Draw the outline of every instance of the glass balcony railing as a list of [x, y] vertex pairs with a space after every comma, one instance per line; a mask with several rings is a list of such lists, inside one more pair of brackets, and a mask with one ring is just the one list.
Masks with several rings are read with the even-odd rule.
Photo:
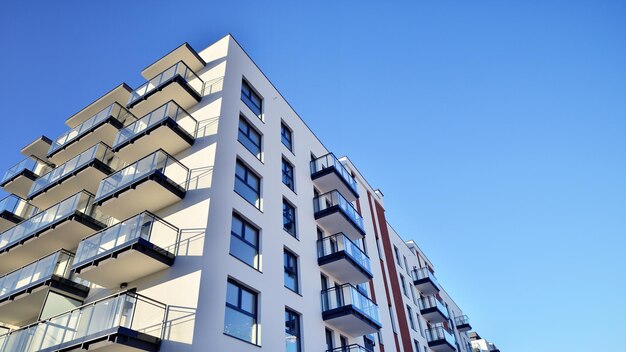
[[357, 344], [351, 344], [351, 345], [339, 347], [330, 350], [326, 350], [326, 352], [373, 352]]
[[424, 279], [429, 279], [438, 287], [439, 285], [436, 278], [433, 273], [432, 273], [428, 267], [421, 267], [423, 268], [419, 268], [415, 269], [411, 272], [412, 274], [413, 281], [416, 281]]
[[336, 190], [320, 195], [314, 198], [314, 209], [315, 213], [317, 213], [332, 207], [337, 206], [364, 232], [364, 224], [363, 219], [350, 202], [349, 202], [337, 191]]
[[183, 61], [180, 61], [175, 64], [153, 78], [133, 91], [129, 100], [128, 105], [131, 106], [144, 97], [163, 86], [164, 84], [168, 83], [176, 77], [179, 76], [195, 91], [198, 96], [202, 96], [203, 82]]
[[433, 342], [444, 340], [450, 344], [451, 346], [455, 346], [456, 340], [452, 334], [448, 330], [441, 326], [432, 328], [425, 330], [428, 343]]
[[359, 265], [368, 272], [371, 273], [370, 259], [355, 243], [342, 233], [338, 233], [321, 239], [317, 241], [318, 249], [318, 258], [319, 258], [343, 251]]
[[0, 213], [4, 212], [8, 212], [17, 216], [23, 219], [29, 218], [37, 212], [38, 208], [32, 205], [23, 199], [15, 195], [12, 194], [0, 200]]
[[445, 315], [446, 318], [450, 317], [449, 316], [447, 308], [443, 302], [437, 297], [433, 295], [434, 296], [429, 296], [423, 297], [418, 300], [420, 310], [423, 310], [432, 308], [436, 308]]
[[1, 277], [0, 278], [0, 300], [18, 292], [25, 288], [30, 287], [50, 279], [55, 276], [73, 281], [84, 286], [89, 286], [88, 282], [72, 276], [70, 268], [74, 255], [67, 251], [61, 250], [22, 267]]
[[455, 324], [456, 326], [463, 325], [469, 325], [470, 323], [469, 319], [467, 315], [463, 315], [455, 317]]
[[48, 153], [50, 155], [79, 138], [90, 132], [110, 118], [115, 119], [122, 126], [126, 126], [129, 122], [137, 120], [134, 116], [118, 103], [113, 103], [79, 125], [60, 136], [53, 142]]
[[17, 164], [6, 171], [0, 183], [3, 185], [17, 175], [26, 170], [31, 172], [38, 177], [48, 172], [54, 168], [49, 164], [33, 156], [31, 156], [23, 160]]
[[37, 179], [31, 188], [29, 194], [29, 198], [72, 174], [77, 170], [95, 160], [98, 160], [115, 170], [119, 167], [121, 163], [114, 154], [112, 150], [104, 143], [98, 143], [51, 171]]
[[86, 238], [81, 241], [76, 252], [76, 258], [72, 267], [74, 269], [101, 256], [115, 251], [128, 246], [142, 239], [150, 243], [167, 252], [172, 256], [175, 254], [175, 247], [178, 242], [178, 229], [160, 218], [148, 212], [145, 212], [114, 225], [91, 236]]
[[125, 328], [137, 333], [148, 335], [160, 339], [162, 336], [166, 305], [133, 292], [123, 292], [74, 309], [70, 311], [10, 332], [0, 337], [0, 352], [28, 352], [68, 350], [78, 345], [113, 334], [120, 328]]
[[351, 306], [370, 319], [380, 325], [378, 306], [355, 287], [350, 284], [346, 284], [339, 286], [330, 288], [322, 291], [322, 311], [325, 312], [344, 307]]
[[115, 173], [102, 180], [99, 186], [96, 197], [96, 202], [101, 200], [109, 196], [119, 190], [155, 172], [160, 173], [176, 186], [186, 190], [189, 169], [168, 154], [162, 150], [158, 151], [143, 158], [134, 163], [129, 165]]
[[63, 219], [64, 219], [77, 212], [84, 214], [104, 224], [109, 223], [109, 218], [101, 214], [93, 204], [93, 195], [86, 192], [80, 192], [35, 215], [0, 234], [0, 250], [19, 242], [31, 236]]
[[119, 132], [113, 145], [113, 149], [115, 149], [131, 140], [136, 136], [156, 125], [161, 123], [169, 118], [173, 120], [186, 132], [193, 138], [195, 137], [198, 123], [193, 117], [173, 101], [170, 101], [124, 128]]
[[333, 153], [329, 153], [310, 162], [311, 173], [312, 175], [316, 173], [331, 167], [336, 169], [343, 179], [349, 186], [355, 194], [358, 194], [357, 182], [352, 176], [351, 174], [335, 156]]

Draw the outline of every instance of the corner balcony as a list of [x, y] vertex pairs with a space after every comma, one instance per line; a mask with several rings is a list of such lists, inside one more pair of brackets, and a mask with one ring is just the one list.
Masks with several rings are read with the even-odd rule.
[[52, 140], [47, 137], [43, 135], [37, 138], [26, 146], [21, 149], [20, 153], [26, 157], [33, 156], [40, 159], [46, 159], [47, 155], [47, 151], [49, 150]]
[[155, 212], [171, 205], [183, 199], [185, 195], [190, 170], [163, 150], [158, 151], [145, 157], [102, 180], [95, 198], [95, 203], [100, 207], [101, 211], [118, 219], [124, 219], [145, 210]]
[[453, 335], [448, 330], [441, 326], [425, 330], [428, 343], [428, 345], [432, 351], [439, 352], [456, 352], [456, 341]]
[[119, 165], [118, 160], [114, 154], [108, 146], [102, 143], [98, 143], [51, 171], [37, 179], [33, 185], [28, 195], [28, 200], [33, 204], [41, 208], [46, 208], [82, 190], [94, 193], [102, 179], [114, 172]]
[[27, 196], [35, 180], [42, 175], [52, 170], [54, 166], [36, 157], [32, 156], [23, 160], [6, 171], [0, 183], [0, 185], [6, 192], [11, 193], [23, 198]]
[[418, 301], [421, 315], [432, 324], [441, 323], [448, 321], [449, 317], [448, 311], [444, 303], [440, 299], [438, 296], [433, 295], [420, 298]]
[[373, 352], [368, 349], [357, 344], [350, 344], [352, 345], [338, 347], [330, 350], [326, 350], [326, 352]]
[[131, 291], [126, 291], [85, 305], [45, 320], [40, 321], [0, 336], [0, 352], [17, 352], [89, 351], [96, 350], [104, 352], [159, 351], [164, 325], [166, 305]]
[[23, 199], [15, 195], [12, 194], [0, 200], [0, 233], [29, 218], [37, 212], [39, 209], [33, 206]]
[[353, 206], [337, 191], [336, 190], [320, 195], [314, 198], [314, 214], [315, 218], [320, 225], [330, 233], [343, 233], [351, 239], [356, 241], [366, 235], [365, 234], [363, 219]]
[[350, 202], [355, 201], [359, 196], [357, 189], [357, 183], [350, 173], [334, 155], [333, 153], [329, 153], [310, 162], [311, 174], [311, 178], [318, 189], [323, 193], [337, 190]]
[[6, 324], [17, 325], [24, 322], [32, 321], [37, 319], [48, 296], [48, 292], [55, 292], [80, 302], [84, 300], [89, 290], [88, 283], [76, 279], [72, 277], [70, 269], [71, 262], [74, 258], [73, 254], [64, 250], [60, 250], [26, 265], [12, 272], [0, 277], [0, 321]]
[[14, 226], [8, 230], [0, 234], [0, 273], [7, 273], [60, 248], [75, 248], [77, 243], [87, 235], [106, 227], [109, 219], [101, 215], [98, 210], [93, 204], [93, 195], [86, 192], [80, 192]]
[[174, 263], [176, 247], [178, 243], [179, 233], [177, 228], [149, 212], [144, 212], [84, 239], [80, 242], [72, 268], [76, 275], [88, 281], [107, 288], [117, 288], [122, 283], [132, 282], [138, 279], [168, 268]]
[[330, 273], [340, 282], [346, 282], [355, 285], [366, 282], [373, 278], [370, 265], [370, 259], [358, 246], [342, 233], [340, 233], [323, 238], [317, 241], [318, 253], [318, 265]]
[[379, 317], [378, 306], [362, 293], [355, 287], [349, 284], [343, 285], [323, 290], [321, 294], [322, 298], [322, 314], [323, 320], [353, 337], [361, 336], [377, 332], [382, 326]]
[[418, 269], [414, 269], [412, 272], [412, 276], [415, 287], [422, 293], [425, 295], [431, 295], [439, 293], [440, 287], [433, 273], [429, 269], [428, 267], [423, 267]]
[[113, 143], [120, 129], [136, 120], [135, 116], [130, 113], [118, 103], [113, 103], [97, 113], [79, 125], [73, 128], [57, 138], [51, 145], [47, 155], [48, 160], [57, 165], [62, 164], [66, 162], [88, 148], [100, 142], [110, 145]]
[[127, 104], [127, 108], [131, 110], [137, 116], [142, 116], [171, 100], [175, 101], [184, 109], [188, 109], [200, 101], [202, 97], [204, 83], [183, 61], [179, 61], [155, 76], [147, 82], [133, 91]]
[[456, 327], [459, 332], [465, 332], [471, 330], [472, 327], [471, 327], [468, 316], [466, 315], [461, 315], [454, 318], [455, 325]]
[[112, 149], [119, 158], [127, 162], [133, 162], [146, 155], [160, 148], [173, 156], [193, 145], [197, 129], [198, 123], [193, 117], [173, 101], [170, 101], [131, 124], [120, 130], [113, 143]]

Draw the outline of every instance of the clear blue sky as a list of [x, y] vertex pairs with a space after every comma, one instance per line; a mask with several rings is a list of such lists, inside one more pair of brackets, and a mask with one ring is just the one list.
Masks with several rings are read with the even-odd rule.
[[141, 82], [140, 70], [185, 40], [198, 50], [231, 32], [329, 148], [352, 159], [372, 184], [384, 191], [389, 220], [407, 239], [414, 238], [435, 263], [439, 279], [471, 318], [473, 327], [508, 351], [624, 351], [626, 279], [626, 1], [525, 0], [459, 1], [440, 0], [401, 3], [313, 1], [298, 6], [293, 1], [268, 5], [262, 2], [172, 1], [4, 1], [0, 6], [2, 84], [0, 98], [5, 126], [0, 138], [1, 164], [4, 170], [19, 160], [18, 149], [43, 132], [53, 137], [65, 131], [63, 120], [123, 80], [135, 87]]

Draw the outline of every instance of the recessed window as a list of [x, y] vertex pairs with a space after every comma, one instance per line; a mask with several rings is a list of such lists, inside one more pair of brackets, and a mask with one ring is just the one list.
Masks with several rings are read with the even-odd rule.
[[299, 292], [298, 277], [298, 259], [296, 255], [284, 249], [284, 286], [297, 293]]
[[281, 141], [283, 145], [293, 152], [293, 135], [292, 131], [285, 123], [281, 123]]
[[230, 254], [256, 269], [259, 269], [259, 254], [258, 250], [259, 234], [259, 230], [255, 227], [236, 214], [233, 214], [232, 218], [231, 231]]
[[394, 245], [394, 252], [397, 264], [398, 264], [398, 266], [402, 267], [402, 262], [400, 261], [400, 257], [398, 248]]
[[285, 351], [288, 352], [301, 352], [301, 332], [300, 315], [289, 309], [285, 309], [285, 342], [286, 340]]
[[282, 160], [282, 181], [289, 189], [294, 190], [295, 185], [294, 182], [294, 169], [291, 163], [284, 158]]
[[401, 273], [400, 275], [400, 279], [403, 292], [405, 296], [409, 297], [408, 293], [405, 279], [403, 275]]
[[287, 201], [283, 198], [283, 229], [296, 238], [297, 235], [296, 230], [296, 211], [294, 207]]
[[406, 305], [407, 310], [407, 314], [409, 318], [410, 327], [414, 330], [416, 331], [415, 323], [414, 322], [413, 313], [411, 307], [408, 305]]
[[247, 81], [243, 80], [241, 90], [241, 100], [254, 112], [256, 116], [260, 117], [262, 110], [262, 99], [258, 93], [253, 89]]
[[257, 323], [257, 294], [250, 290], [229, 279], [227, 286], [226, 309], [224, 328], [224, 333], [234, 337], [254, 344], [258, 344]]
[[242, 117], [240, 117], [238, 133], [238, 141], [249, 151], [256, 157], [261, 160], [261, 142], [262, 138], [260, 133], [250, 125], [251, 124]]
[[260, 209], [260, 178], [254, 173], [244, 164], [240, 161], [238, 159], [236, 164], [235, 187], [235, 192], [242, 196], [245, 199], [256, 207]]

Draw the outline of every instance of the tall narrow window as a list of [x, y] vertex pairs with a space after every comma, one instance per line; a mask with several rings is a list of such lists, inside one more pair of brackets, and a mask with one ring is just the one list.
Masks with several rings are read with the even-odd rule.
[[262, 110], [262, 99], [258, 93], [253, 89], [247, 81], [243, 80], [241, 90], [241, 100], [254, 112], [256, 116], [260, 117]]
[[240, 117], [238, 133], [238, 141], [249, 151], [256, 157], [261, 160], [261, 135], [255, 128], [251, 126], [249, 122], [244, 119], [246, 118]]
[[301, 352], [301, 334], [300, 319], [300, 315], [289, 309], [285, 309], [285, 352]]
[[403, 292], [405, 296], [409, 297], [408, 295], [407, 288], [404, 276], [402, 274], [398, 274], [400, 275], [400, 279]]
[[283, 227], [285, 231], [286, 231], [294, 237], [296, 237], [296, 211], [294, 207], [287, 201], [283, 198]]
[[256, 207], [260, 209], [260, 178], [245, 165], [241, 161], [237, 160], [236, 166], [235, 185], [235, 192], [242, 196], [245, 199]]
[[284, 249], [284, 286], [297, 293], [299, 292], [298, 277], [298, 260], [297, 256], [290, 252]]
[[394, 247], [394, 252], [396, 261], [398, 266], [402, 267], [402, 262], [400, 261], [400, 257], [398, 248], [395, 245]]
[[334, 349], [334, 345], [333, 332], [327, 328], [326, 327], [325, 331], [326, 349], [327, 351], [331, 351]]
[[282, 160], [282, 181], [289, 189], [294, 190], [295, 183], [294, 182], [294, 169], [291, 163], [284, 158]]
[[403, 257], [405, 268], [407, 275], [411, 276], [410, 275], [408, 262], [406, 256], [403, 256]]
[[258, 254], [258, 248], [259, 230], [255, 227], [243, 219], [237, 214], [233, 214], [232, 218], [231, 231], [230, 254], [256, 269], [259, 269]]
[[413, 340], [414, 344], [414, 351], [417, 352], [422, 352], [420, 348], [419, 342], [417, 340]]
[[408, 305], [406, 305], [408, 318], [409, 318], [410, 327], [414, 330], [416, 331], [416, 329], [414, 321], [413, 312], [410, 306]]
[[281, 141], [283, 145], [293, 152], [293, 144], [292, 131], [286, 124], [282, 123], [281, 124]]
[[226, 309], [224, 328], [224, 333], [233, 337], [256, 344], [258, 343], [257, 328], [257, 294], [233, 281], [229, 280], [227, 286]]

